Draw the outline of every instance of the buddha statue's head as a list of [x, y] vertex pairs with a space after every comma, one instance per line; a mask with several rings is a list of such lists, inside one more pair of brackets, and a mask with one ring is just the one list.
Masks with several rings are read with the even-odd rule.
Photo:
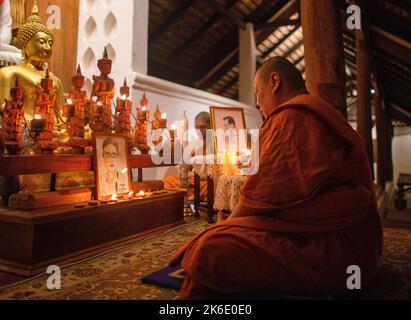
[[42, 22], [38, 14], [38, 10], [36, 2], [33, 7], [32, 14], [27, 20], [25, 24], [21, 27], [19, 29], [17, 36], [18, 41], [21, 46], [23, 59], [24, 61], [32, 64], [41, 71], [44, 65], [52, 56], [52, 49], [54, 42], [54, 38], [51, 32]]
[[78, 65], [77, 72], [75, 73], [77, 74], [72, 77], [72, 82], [74, 86], [75, 89], [79, 89], [79, 90], [83, 88], [85, 83], [85, 78], [82, 74], [80, 65]]
[[102, 75], [106, 76], [106, 77], [111, 73], [112, 67], [112, 59], [111, 61], [108, 57], [107, 48], [105, 47], [103, 55], [103, 58], [98, 60], [97, 65]]
[[125, 78], [124, 83], [122, 87], [120, 87], [120, 95], [122, 96], [126, 96], [128, 98], [130, 95], [130, 88], [127, 84], [127, 80]]
[[53, 87], [53, 81], [49, 76], [49, 71], [47, 68], [45, 78], [42, 78], [40, 83], [41, 87], [45, 93], [50, 93], [52, 91]]
[[23, 91], [21, 87], [19, 85], [19, 81], [18, 77], [16, 78], [15, 87], [11, 88], [10, 91], [10, 95], [14, 101], [18, 101], [22, 99], [23, 97]]

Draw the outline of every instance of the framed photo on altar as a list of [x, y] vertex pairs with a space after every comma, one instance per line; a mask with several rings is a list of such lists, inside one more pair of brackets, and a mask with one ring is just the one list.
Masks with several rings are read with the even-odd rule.
[[131, 190], [131, 171], [129, 166], [128, 147], [127, 137], [125, 135], [109, 134], [93, 134], [93, 160], [95, 176], [95, 184], [97, 199], [102, 200], [106, 200], [115, 195], [120, 196], [128, 194]]
[[[216, 155], [225, 153], [234, 147], [235, 147], [237, 152], [244, 142], [246, 147], [247, 143], [247, 136], [244, 109], [242, 108], [218, 107], [210, 106], [211, 126], [214, 132], [214, 149]], [[234, 141], [237, 145], [233, 145]]]

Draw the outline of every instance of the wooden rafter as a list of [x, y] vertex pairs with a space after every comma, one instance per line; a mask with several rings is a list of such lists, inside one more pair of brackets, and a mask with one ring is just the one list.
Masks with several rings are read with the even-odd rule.
[[[230, 56], [231, 64], [232, 68], [239, 61], [236, 58], [239, 51], [238, 46], [238, 30], [233, 30], [207, 53], [205, 56], [213, 58], [202, 61], [194, 68], [200, 71], [197, 73], [198, 81], [195, 82], [197, 88], [202, 88], [206, 89], [205, 81], [215, 83], [216, 79], [217, 79], [214, 74], [218, 69], [218, 65], [223, 61], [227, 61], [227, 57]], [[258, 21], [267, 21], [273, 16], [273, 12], [277, 12], [281, 8], [289, 1], [281, 0], [277, 0], [272, 11], [267, 10], [269, 4], [273, 5], [271, 1], [264, 1], [246, 20], [249, 22], [255, 23]], [[291, 15], [278, 17], [280, 19], [286, 19], [292, 16]], [[263, 14], [263, 16], [259, 15]]]
[[[200, 38], [214, 25], [223, 17], [220, 13], [221, 12], [216, 12], [208, 21], [208, 22], [201, 27], [196, 31], [182, 44], [173, 51], [169, 56], [171, 60], [175, 60], [196, 41]], [[225, 7], [229, 10], [230, 9], [237, 3], [237, 0], [229, 0]]]
[[164, 23], [159, 26], [156, 31], [155, 31], [151, 34], [150, 35], [149, 43], [153, 44], [159, 37], [177, 21], [181, 18], [196, 0], [181, 0], [178, 6], [172, 14], [166, 19]]
[[277, 20], [273, 22], [256, 24], [254, 27], [255, 32], [256, 31], [263, 30], [270, 30], [272, 31], [282, 26], [293, 26], [300, 25], [301, 23], [300, 19], [287, 19], [285, 20]]
[[237, 27], [244, 30], [246, 27], [246, 25], [242, 18], [237, 15], [232, 11], [221, 4], [216, 0], [208, 0], [208, 2], [212, 4], [215, 8], [221, 14], [225, 16], [235, 24], [237, 25]]
[[299, 26], [294, 26], [294, 28], [286, 35], [282, 38], [276, 43], [267, 51], [263, 54], [262, 54], [261, 58], [264, 59], [269, 55], [282, 44], [289, 39], [292, 35], [296, 33], [299, 28]]

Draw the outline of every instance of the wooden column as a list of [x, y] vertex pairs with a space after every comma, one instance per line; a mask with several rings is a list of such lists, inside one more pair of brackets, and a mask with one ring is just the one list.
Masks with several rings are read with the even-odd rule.
[[255, 97], [253, 83], [254, 75], [256, 71], [256, 49], [254, 31], [252, 23], [247, 23], [245, 30], [239, 28], [239, 100], [244, 103], [251, 106], [255, 106]]
[[375, 115], [376, 119], [377, 141], [377, 179], [378, 183], [384, 191], [385, 187], [385, 183], [387, 182], [387, 169], [388, 167], [386, 154], [387, 154], [388, 137], [387, 124], [385, 112], [382, 102], [381, 93], [378, 87], [377, 82], [374, 82], [374, 87], [376, 92], [374, 96]]
[[371, 95], [371, 58], [370, 51], [362, 30], [356, 30], [356, 53], [357, 75], [357, 130], [365, 142], [367, 153], [372, 173], [374, 173], [373, 162], [374, 164], [373, 156], [372, 133]]
[[343, 46], [341, 18], [341, 10], [337, 1], [323, 0], [301, 0], [301, 20], [303, 30], [307, 86], [310, 93], [326, 100], [340, 110], [345, 117], [347, 116], [345, 74], [345, 64]]

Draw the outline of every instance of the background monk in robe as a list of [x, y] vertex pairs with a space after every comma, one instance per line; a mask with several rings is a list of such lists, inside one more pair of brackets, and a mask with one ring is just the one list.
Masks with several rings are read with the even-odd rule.
[[[199, 130], [202, 136], [199, 138], [203, 140], [203, 150], [202, 154], [205, 155], [207, 154], [206, 146], [206, 142], [207, 130], [211, 129], [210, 113], [204, 112], [200, 112], [195, 118], [195, 126], [196, 130]], [[180, 188], [179, 184], [179, 180], [178, 176], [169, 176], [164, 178], [164, 185], [165, 189], [178, 189]], [[207, 179], [200, 179], [200, 201], [207, 201]], [[194, 178], [192, 174], [189, 178], [189, 183], [188, 198], [189, 202], [194, 200], [194, 195], [193, 191], [194, 187]], [[201, 152], [199, 153], [196, 154], [201, 154]]]
[[180, 293], [180, 299], [237, 298], [271, 297], [281, 294], [312, 296], [320, 296], [347, 291], [347, 267], [355, 265], [361, 269], [361, 288], [365, 287], [375, 275], [382, 247], [382, 229], [373, 193], [371, 176], [363, 141], [342, 116], [338, 110], [322, 99], [308, 95], [300, 72], [286, 59], [275, 57], [263, 64], [256, 74], [254, 83], [258, 107], [265, 118], [260, 133], [259, 171], [254, 175], [249, 177], [241, 191], [239, 204], [229, 218], [208, 229], [178, 251], [169, 265], [181, 264], [187, 275]]

